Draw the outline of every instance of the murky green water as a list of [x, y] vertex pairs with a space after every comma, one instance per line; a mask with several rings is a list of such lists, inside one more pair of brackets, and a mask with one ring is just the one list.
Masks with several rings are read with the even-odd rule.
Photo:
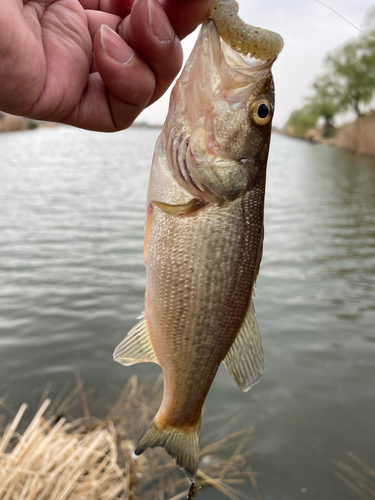
[[[272, 144], [268, 173], [265, 246], [255, 305], [264, 343], [266, 365], [263, 380], [246, 395], [240, 392], [224, 369], [220, 369], [205, 405], [205, 416], [224, 414], [222, 424], [203, 423], [202, 440], [221, 436], [250, 425], [255, 425], [254, 439], [249, 443], [250, 461], [265, 499], [351, 500], [357, 496], [334, 475], [333, 459], [346, 460], [346, 451], [352, 451], [375, 467], [375, 162], [323, 146], [316, 146], [275, 135]], [[74, 371], [79, 371], [87, 389], [93, 387], [97, 397], [90, 402], [92, 411], [103, 417], [111, 399], [117, 396], [111, 385], [121, 386], [135, 372], [145, 381], [153, 381], [160, 370], [154, 363], [125, 368], [111, 361], [113, 349], [128, 331], [143, 308], [145, 273], [143, 265], [143, 225], [146, 185], [157, 131], [134, 129], [112, 135], [59, 128], [0, 135], [0, 395], [16, 407], [26, 400], [35, 409], [48, 381], [53, 381], [52, 394], [57, 393], [68, 379], [74, 386]], [[209, 500], [223, 498], [220, 493], [205, 489], [198, 498]], [[242, 490], [248, 499], [256, 498], [248, 486]]]

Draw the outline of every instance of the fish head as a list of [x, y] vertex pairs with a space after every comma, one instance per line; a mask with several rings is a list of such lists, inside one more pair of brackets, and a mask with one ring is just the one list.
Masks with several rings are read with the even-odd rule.
[[265, 174], [269, 148], [274, 107], [274, 87], [271, 69], [274, 60], [266, 61], [255, 60], [249, 56], [244, 57], [234, 50], [221, 39], [213, 22], [207, 20], [203, 25], [197, 43], [183, 72], [172, 93], [170, 110], [164, 131], [164, 138], [169, 154], [169, 164], [177, 182], [193, 195], [215, 204], [234, 199], [253, 187], [259, 177]]

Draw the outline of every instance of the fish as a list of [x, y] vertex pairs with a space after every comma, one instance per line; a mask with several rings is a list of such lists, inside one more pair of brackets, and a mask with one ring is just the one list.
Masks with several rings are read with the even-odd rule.
[[283, 45], [282, 38], [277, 34], [247, 25], [237, 16], [238, 6], [234, 0], [214, 0], [210, 18], [203, 23], [197, 42], [171, 94], [168, 115], [155, 147], [148, 190], [145, 228], [144, 257], [146, 268], [145, 310], [139, 321], [115, 350], [114, 359], [126, 366], [141, 362], [154, 362], [162, 367], [164, 379], [163, 399], [156, 415], [139, 440], [135, 450], [137, 456], [149, 448], [161, 446], [174, 458], [190, 482], [194, 483], [199, 461], [199, 442], [202, 406], [222, 361], [241, 390], [246, 391], [260, 380], [263, 368], [263, 350], [253, 302], [254, 289], [262, 256], [264, 229], [264, 205], [266, 173], [274, 108], [274, 86], [271, 68]]

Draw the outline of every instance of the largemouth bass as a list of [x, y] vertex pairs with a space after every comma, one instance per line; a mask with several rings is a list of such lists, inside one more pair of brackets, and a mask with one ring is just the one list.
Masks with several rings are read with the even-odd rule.
[[168, 116], [156, 146], [148, 191], [144, 254], [147, 273], [144, 316], [117, 348], [114, 355], [115, 359], [125, 365], [146, 361], [156, 362], [163, 368], [164, 390], [162, 403], [154, 419], [139, 440], [135, 453], [139, 454], [149, 447], [163, 446], [193, 483], [198, 466], [200, 421], [202, 406], [219, 366], [222, 361], [241, 389], [246, 391], [261, 378], [263, 366], [263, 351], [253, 304], [252, 296], [262, 256], [263, 228], [263, 213], [267, 162], [274, 105], [274, 89], [271, 67], [283, 44], [279, 35], [246, 25], [238, 18], [234, 0], [215, 0], [211, 10], [212, 19], [205, 21], [194, 49], [172, 92]]

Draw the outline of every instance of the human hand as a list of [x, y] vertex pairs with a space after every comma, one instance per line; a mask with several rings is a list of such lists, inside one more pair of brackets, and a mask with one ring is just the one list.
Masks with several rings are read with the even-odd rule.
[[129, 127], [144, 108], [159, 98], [167, 89], [177, 74], [182, 64], [182, 50], [179, 40], [194, 30], [209, 14], [210, 0], [143, 0], [54, 0], [7, 0], [0, 0], [0, 110], [31, 118], [64, 123], [87, 129], [111, 132]]

